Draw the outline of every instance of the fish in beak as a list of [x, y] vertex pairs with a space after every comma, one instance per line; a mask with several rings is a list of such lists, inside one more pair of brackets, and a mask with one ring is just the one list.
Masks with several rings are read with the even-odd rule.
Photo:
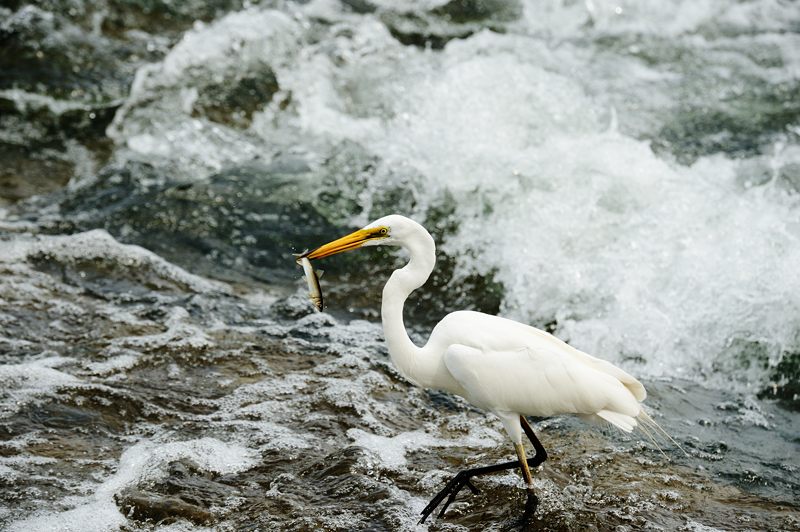
[[321, 277], [323, 272], [314, 270], [308, 258], [302, 256], [297, 258], [297, 263], [303, 267], [305, 277], [308, 285], [309, 293], [309, 298], [314, 306], [315, 310], [318, 312], [322, 311], [323, 307], [323, 297], [319, 280]]

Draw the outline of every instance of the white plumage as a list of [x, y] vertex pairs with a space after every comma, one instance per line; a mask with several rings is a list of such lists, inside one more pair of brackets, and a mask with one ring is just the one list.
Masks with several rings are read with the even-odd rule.
[[307, 258], [315, 259], [367, 245], [398, 245], [408, 250], [410, 259], [406, 266], [393, 272], [383, 291], [382, 320], [389, 352], [394, 363], [405, 377], [419, 386], [444, 390], [463, 397], [473, 404], [498, 416], [519, 452], [522, 440], [521, 416], [549, 416], [563, 414], [575, 414], [588, 419], [602, 419], [627, 432], [632, 431], [640, 421], [652, 422], [639, 404], [646, 398], [646, 391], [640, 382], [618, 367], [576, 349], [548, 333], [508, 319], [471, 311], [458, 311], [447, 315], [437, 324], [424, 347], [418, 347], [409, 339], [403, 321], [403, 305], [409, 294], [426, 282], [435, 264], [435, 244], [429, 233], [418, 223], [399, 215], [390, 215], [375, 221], [362, 229], [310, 252]]

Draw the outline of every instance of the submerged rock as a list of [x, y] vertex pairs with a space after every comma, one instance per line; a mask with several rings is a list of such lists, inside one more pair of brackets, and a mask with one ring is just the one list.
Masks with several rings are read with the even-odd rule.
[[519, 0], [451, 0], [440, 5], [424, 11], [397, 8], [381, 10], [379, 15], [383, 23], [387, 26], [394, 37], [404, 44], [441, 50], [450, 40], [466, 38], [479, 31], [487, 29], [503, 33], [507, 26], [515, 22], [522, 16], [523, 8]]
[[130, 490], [114, 498], [122, 513], [131, 520], [163, 524], [169, 524], [182, 519], [198, 524], [208, 525], [214, 523], [213, 514], [206, 509], [186, 502], [177, 497], [150, 493], [137, 490]]

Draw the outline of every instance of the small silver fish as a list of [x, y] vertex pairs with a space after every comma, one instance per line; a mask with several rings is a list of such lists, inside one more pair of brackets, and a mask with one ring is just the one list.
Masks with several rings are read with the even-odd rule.
[[315, 271], [309, 259], [304, 256], [299, 256], [296, 261], [299, 265], [300, 264], [303, 268], [309, 291], [309, 297], [317, 312], [321, 311], [323, 307], [323, 298], [319, 281], [322, 275], [323, 271]]

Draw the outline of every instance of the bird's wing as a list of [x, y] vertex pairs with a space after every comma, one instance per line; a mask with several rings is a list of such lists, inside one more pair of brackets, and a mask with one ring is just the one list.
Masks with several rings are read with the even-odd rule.
[[452, 344], [466, 345], [477, 348], [487, 353], [496, 352], [514, 351], [520, 348], [528, 348], [543, 357], [545, 353], [555, 354], [557, 358], [562, 358], [567, 367], [572, 367], [572, 363], [579, 363], [609, 375], [622, 383], [639, 402], [646, 398], [646, 391], [639, 381], [621, 369], [608, 362], [585, 353], [573, 347], [548, 333], [509, 319], [472, 311], [457, 311], [446, 316], [433, 331], [431, 338], [443, 351]]
[[539, 347], [504, 351], [487, 351], [459, 344], [452, 344], [446, 351], [444, 358], [445, 366], [466, 392], [468, 400], [478, 406], [494, 412], [512, 412], [525, 415], [548, 416], [568, 413], [605, 416], [603, 412], [634, 418], [640, 413], [639, 402], [620, 380], [611, 375], [563, 354]]
[[645, 401], [647, 394], [645, 388], [638, 380], [623, 370], [607, 361], [595, 357], [566, 344], [571, 351], [571, 355], [577, 358], [594, 369], [608, 374], [620, 381], [632, 394], [638, 401]]

